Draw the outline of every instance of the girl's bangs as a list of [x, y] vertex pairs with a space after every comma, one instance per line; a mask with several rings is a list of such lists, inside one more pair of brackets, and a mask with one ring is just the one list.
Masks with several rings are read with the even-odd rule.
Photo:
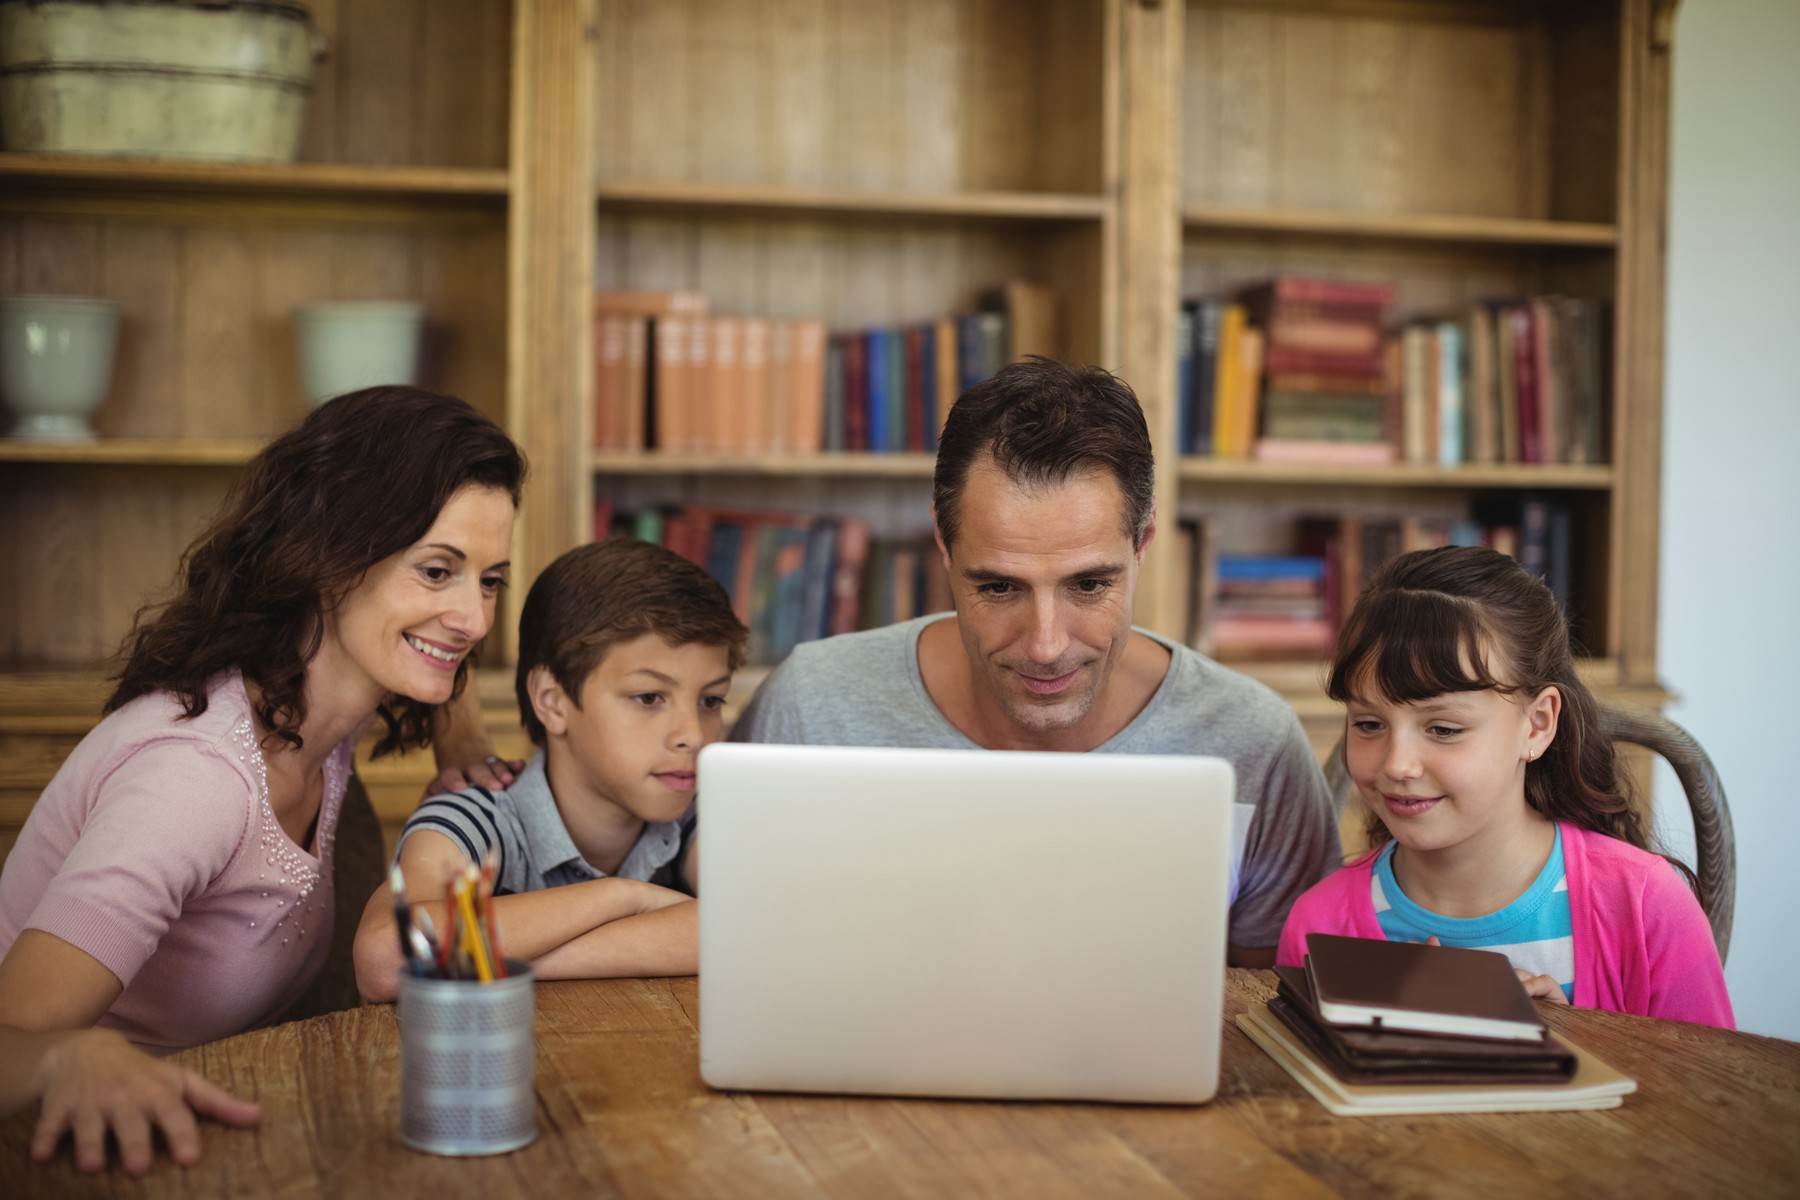
[[1342, 632], [1327, 688], [1328, 696], [1341, 703], [1379, 696], [1396, 703], [1416, 703], [1444, 693], [1507, 689], [1488, 668], [1483, 643], [1490, 640], [1474, 605], [1440, 592], [1397, 589], [1370, 596], [1357, 609]]

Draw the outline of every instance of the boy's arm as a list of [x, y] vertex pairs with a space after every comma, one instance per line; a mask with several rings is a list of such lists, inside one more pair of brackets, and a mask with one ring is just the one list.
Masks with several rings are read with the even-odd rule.
[[[501, 953], [511, 958], [534, 960], [597, 927], [687, 900], [680, 893], [631, 879], [605, 878], [541, 891], [497, 897], [494, 903]], [[390, 892], [385, 883], [372, 895], [359, 922], [353, 950], [358, 990], [366, 1001], [389, 1001], [396, 996], [402, 963]], [[418, 830], [407, 838], [399, 860], [410, 897], [442, 896], [450, 880], [468, 865], [465, 854], [447, 837], [429, 830]], [[425, 910], [440, 938], [449, 928], [446, 903], [441, 899], [412, 904], [413, 911]]]
[[536, 976], [543, 979], [653, 977], [695, 975], [698, 971], [697, 928], [699, 903], [685, 898], [681, 902], [590, 929], [539, 958], [533, 965]]

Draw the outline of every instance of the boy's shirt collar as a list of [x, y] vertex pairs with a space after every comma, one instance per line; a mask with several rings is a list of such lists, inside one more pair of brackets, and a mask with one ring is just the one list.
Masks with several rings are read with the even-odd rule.
[[[585, 860], [563, 821], [548, 779], [545, 750], [540, 747], [506, 790], [524, 832], [531, 857], [542, 876], [561, 870], [589, 878], [602, 878], [608, 875]], [[615, 874], [630, 877], [640, 877], [631, 868], [644, 871], [643, 879], [675, 857], [681, 849], [680, 821], [647, 824]]]

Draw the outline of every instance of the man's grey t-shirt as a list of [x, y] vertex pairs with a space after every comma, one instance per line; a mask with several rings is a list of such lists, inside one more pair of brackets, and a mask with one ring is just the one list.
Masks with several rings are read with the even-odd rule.
[[[1233, 822], [1243, 839], [1230, 918], [1229, 941], [1244, 947], [1275, 947], [1285, 918], [1298, 896], [1340, 864], [1340, 846], [1327, 787], [1295, 713], [1275, 692], [1183, 646], [1140, 630], [1171, 652], [1171, 664], [1160, 686], [1135, 718], [1094, 752], [1211, 755], [1229, 760], [1235, 768], [1239, 811], [1249, 807], [1248, 819]], [[948, 721], [927, 692], [918, 663], [918, 640], [925, 627], [947, 615], [937, 614], [879, 629], [799, 645], [762, 685], [732, 731], [733, 740], [784, 744], [966, 749], [981, 748]]]

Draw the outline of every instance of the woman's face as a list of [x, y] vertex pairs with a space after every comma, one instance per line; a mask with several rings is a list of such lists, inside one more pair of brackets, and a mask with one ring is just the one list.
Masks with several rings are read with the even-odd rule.
[[451, 497], [420, 541], [376, 564], [327, 618], [325, 643], [314, 663], [342, 677], [309, 680], [309, 687], [367, 689], [376, 703], [392, 693], [433, 705], [449, 701], [458, 666], [493, 624], [498, 594], [506, 580], [514, 507], [507, 491], [468, 484]]

